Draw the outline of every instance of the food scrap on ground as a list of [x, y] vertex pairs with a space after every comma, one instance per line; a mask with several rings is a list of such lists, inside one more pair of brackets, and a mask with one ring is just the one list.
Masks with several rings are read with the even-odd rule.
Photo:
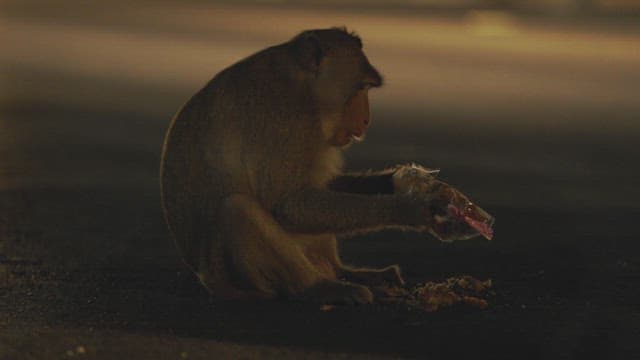
[[490, 290], [492, 286], [492, 279], [482, 281], [468, 275], [451, 277], [442, 282], [428, 282], [424, 284], [419, 284], [409, 289], [398, 287], [381, 287], [375, 289], [376, 298], [377, 302], [384, 304], [406, 304], [415, 309], [423, 310], [429, 312], [434, 312], [444, 308], [461, 305], [479, 309], [484, 309], [488, 308], [489, 304], [486, 298], [492, 294]]

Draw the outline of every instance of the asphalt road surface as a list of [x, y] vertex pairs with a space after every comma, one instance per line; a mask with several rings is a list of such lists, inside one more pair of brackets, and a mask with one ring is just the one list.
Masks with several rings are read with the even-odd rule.
[[[0, 7], [0, 359], [123, 358], [158, 359], [255, 358], [529, 358], [632, 358], [640, 351], [640, 264], [638, 227], [640, 191], [640, 141], [640, 22], [632, 18], [548, 18], [491, 11], [413, 12], [270, 6], [213, 5], [202, 2], [111, 2], [102, 6], [81, 1], [62, 1], [52, 5], [8, 1]], [[157, 178], [161, 140], [172, 115], [184, 101], [220, 69], [264, 47], [285, 41], [303, 29], [344, 24], [361, 34], [371, 61], [385, 76], [387, 85], [372, 95], [373, 123], [366, 141], [348, 149], [348, 169], [378, 168], [412, 161], [441, 169], [441, 178], [459, 188], [496, 217], [495, 239], [444, 244], [421, 234], [387, 232], [341, 241], [344, 261], [359, 265], [399, 264], [410, 284], [462, 274], [493, 280], [495, 293], [487, 310], [460, 308], [428, 313], [391, 305], [340, 307], [324, 312], [317, 305], [281, 302], [220, 303], [212, 301], [180, 262], [162, 219]]]

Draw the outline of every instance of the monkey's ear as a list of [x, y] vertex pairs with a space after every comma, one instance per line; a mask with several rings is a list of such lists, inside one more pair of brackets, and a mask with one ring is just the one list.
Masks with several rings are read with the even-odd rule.
[[304, 70], [317, 74], [319, 71], [320, 65], [324, 56], [324, 52], [322, 48], [321, 43], [317, 35], [312, 32], [305, 32], [297, 36], [293, 41], [292, 48], [294, 56], [299, 64]]

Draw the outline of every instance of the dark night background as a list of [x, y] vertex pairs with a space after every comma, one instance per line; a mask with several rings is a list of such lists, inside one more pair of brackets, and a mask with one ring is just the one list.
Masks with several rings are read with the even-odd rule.
[[[640, 158], [640, 7], [635, 1], [356, 1], [249, 1], [237, 2], [177, 1], [2, 1], [0, 14], [0, 359], [118, 358], [159, 359], [252, 358], [460, 358], [632, 358], [640, 353], [640, 248], [639, 242]], [[326, 313], [315, 305], [295, 303], [213, 303], [180, 262], [161, 215], [157, 174], [161, 142], [170, 119], [179, 106], [219, 70], [264, 47], [288, 40], [303, 29], [344, 25], [360, 34], [371, 62], [385, 75], [386, 87], [371, 93], [373, 122], [366, 141], [348, 149], [348, 169], [359, 170], [415, 161], [441, 170], [441, 178], [459, 188], [496, 217], [495, 239], [444, 244], [421, 234], [386, 232], [342, 241], [343, 259], [356, 265], [400, 264], [409, 283], [441, 279], [460, 274], [493, 279], [495, 294], [488, 310], [454, 309], [429, 314], [395, 306], [340, 307]]]

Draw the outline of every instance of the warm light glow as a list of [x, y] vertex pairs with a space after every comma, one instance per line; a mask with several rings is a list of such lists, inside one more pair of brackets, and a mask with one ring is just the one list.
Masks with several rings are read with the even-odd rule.
[[501, 37], [514, 36], [518, 31], [515, 19], [505, 11], [474, 10], [469, 12], [466, 18], [468, 23], [467, 26], [472, 33], [479, 36]]
[[[464, 108], [472, 112], [521, 105], [524, 98], [530, 104], [543, 103], [633, 108], [637, 106], [640, 56], [638, 32], [603, 32], [596, 29], [569, 29], [550, 26], [544, 22], [522, 21], [505, 12], [491, 11], [471, 11], [464, 17], [409, 16], [396, 13], [365, 13], [337, 10], [189, 3], [158, 3], [151, 12], [147, 7], [105, 8], [100, 16], [112, 26], [98, 26], [88, 22], [60, 19], [54, 22], [18, 17], [4, 18], [0, 41], [3, 45], [0, 61], [3, 65], [126, 83], [131, 82], [157, 87], [180, 88], [187, 92], [198, 88], [219, 70], [264, 47], [285, 41], [303, 29], [345, 25], [361, 34], [371, 61], [385, 76], [387, 86], [371, 93], [373, 107], [406, 107], [421, 109]], [[70, 96], [46, 87], [32, 87], [30, 96], [69, 102], [103, 102], [117, 99], [83, 92]], [[125, 101], [114, 105], [121, 108], [147, 106], [152, 111], [155, 105]], [[166, 30], [157, 32], [145, 28]]]

